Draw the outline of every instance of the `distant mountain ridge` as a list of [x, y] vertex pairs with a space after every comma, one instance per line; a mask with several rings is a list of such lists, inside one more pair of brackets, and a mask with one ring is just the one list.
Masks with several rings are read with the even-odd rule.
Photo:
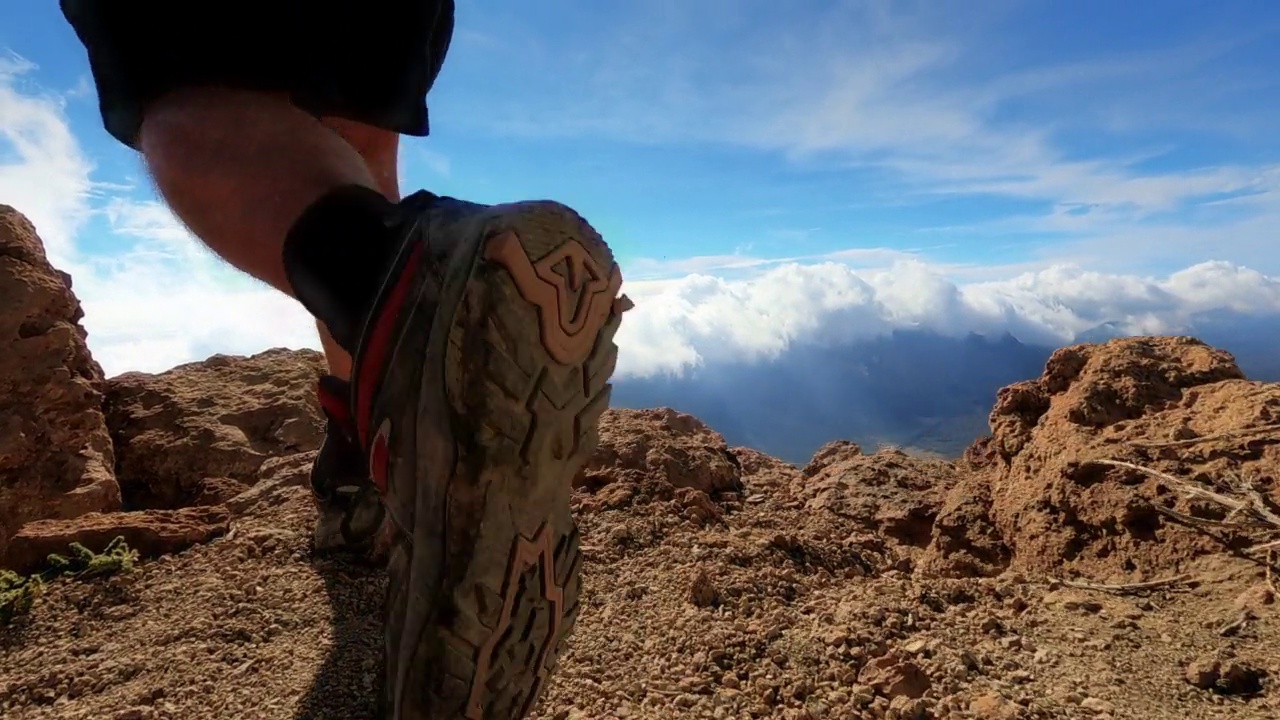
[[[698, 416], [722, 432], [730, 444], [750, 446], [794, 463], [805, 463], [820, 446], [834, 439], [849, 439], [871, 449], [883, 443], [950, 458], [959, 456], [975, 438], [988, 434], [988, 414], [999, 388], [1039, 374], [1055, 347], [1026, 344], [1009, 334], [993, 338], [972, 333], [964, 337], [948, 337], [929, 331], [899, 330], [887, 335], [842, 346], [796, 345], [774, 361], [751, 363], [724, 363], [691, 371], [682, 376], [615, 379], [613, 406], [625, 408], [670, 407]], [[1247, 376], [1265, 381], [1280, 380], [1280, 336], [1274, 319], [1206, 314], [1195, 322], [1195, 336], [1232, 352]], [[1078, 342], [1099, 342], [1125, 335], [1118, 323], [1106, 323], [1082, 333]]]
[[986, 419], [998, 388], [1039, 373], [1054, 348], [1025, 345], [1009, 334], [993, 340], [976, 334], [957, 339], [930, 332], [907, 330], [839, 347], [795, 346], [774, 362], [721, 364], [676, 376], [616, 379], [612, 405], [629, 408], [668, 406], [696, 415], [720, 430], [732, 444], [751, 446], [792, 462], [805, 463], [815, 450], [832, 439], [848, 439], [868, 447], [888, 443], [954, 457], [975, 438], [986, 433]]

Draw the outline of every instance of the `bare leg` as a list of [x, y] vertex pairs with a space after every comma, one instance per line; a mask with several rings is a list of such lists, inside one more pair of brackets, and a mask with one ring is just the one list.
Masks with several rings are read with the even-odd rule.
[[[304, 210], [326, 193], [344, 186], [363, 185], [398, 200], [395, 163], [397, 135], [337, 119], [324, 124], [277, 95], [219, 88], [198, 88], [174, 92], [150, 106], [141, 132], [141, 149], [162, 196], [180, 219], [217, 254], [237, 268], [291, 295], [281, 253], [287, 233]], [[348, 378], [351, 360], [321, 327], [321, 337], [332, 372]], [[369, 163], [356, 148], [366, 151]]]
[[362, 157], [376, 184], [376, 188], [392, 202], [397, 202], [401, 199], [398, 174], [398, 156], [400, 136], [396, 133], [342, 118], [326, 117], [321, 120], [323, 125], [339, 135]]
[[291, 295], [281, 252], [287, 233], [304, 210], [327, 192], [349, 185], [377, 186], [361, 156], [350, 145], [314, 118], [274, 95], [235, 90], [210, 88], [176, 91], [158, 101], [149, 109], [142, 128], [141, 146], [145, 159], [163, 197], [180, 219], [217, 254], [239, 269]]

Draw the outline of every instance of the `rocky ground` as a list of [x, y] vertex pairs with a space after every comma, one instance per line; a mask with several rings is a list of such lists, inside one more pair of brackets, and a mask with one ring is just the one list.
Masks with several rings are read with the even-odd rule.
[[[536, 715], [539, 720], [618, 718], [875, 718], [879, 719], [1272, 718], [1280, 715], [1280, 614], [1274, 601], [1280, 562], [1265, 546], [1280, 540], [1280, 385], [1247, 381], [1229, 355], [1189, 338], [1137, 338], [1059, 350], [1040, 378], [1001, 390], [991, 416], [992, 433], [951, 463], [833, 442], [800, 468], [745, 448], [733, 448], [697, 419], [666, 409], [606, 414], [600, 451], [575, 484], [585, 561], [583, 608], [577, 633]], [[315, 353], [277, 350], [249, 358], [218, 357], [161, 374], [104, 378], [88, 354], [68, 278], [47, 265], [37, 239], [19, 215], [0, 208], [0, 504], [0, 555], [4, 566], [30, 573], [74, 540], [97, 550], [119, 534], [141, 555], [133, 570], [99, 578], [52, 579], [30, 610], [0, 629], [0, 715], [7, 719], [369, 718], [379, 673], [381, 571], [314, 552], [306, 472], [322, 427], [310, 390], [320, 363]]]

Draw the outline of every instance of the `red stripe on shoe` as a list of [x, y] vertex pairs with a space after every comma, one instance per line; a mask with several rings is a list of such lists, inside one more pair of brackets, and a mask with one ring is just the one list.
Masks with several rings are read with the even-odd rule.
[[362, 448], [369, 448], [372, 407], [385, 367], [396, 320], [407, 298], [418, 268], [423, 246], [420, 242], [415, 246], [406, 262], [402, 266], [400, 277], [382, 305], [372, 330], [362, 348], [354, 390], [356, 427]]

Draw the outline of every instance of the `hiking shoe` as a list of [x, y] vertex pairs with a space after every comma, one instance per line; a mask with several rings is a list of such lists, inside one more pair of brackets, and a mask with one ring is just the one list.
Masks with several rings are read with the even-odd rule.
[[420, 192], [401, 203], [406, 236], [356, 348], [349, 407], [371, 477], [398, 532], [390, 555], [386, 624], [386, 684], [382, 699], [384, 716], [404, 720], [513, 720], [524, 717], [536, 702], [577, 617], [580, 561], [576, 524], [570, 510], [571, 481], [598, 443], [597, 421], [608, 405], [617, 351], [613, 339], [628, 301], [619, 295], [622, 276], [602, 238], [573, 210], [551, 201], [482, 206]]
[[318, 386], [318, 396], [327, 420], [326, 434], [311, 471], [311, 485], [319, 516], [314, 533], [314, 548], [321, 553], [340, 552], [377, 564], [385, 562], [390, 549], [390, 524], [379, 494], [370, 477], [365, 456], [356, 438], [356, 430], [349, 407], [350, 384], [334, 376], [322, 376]]

